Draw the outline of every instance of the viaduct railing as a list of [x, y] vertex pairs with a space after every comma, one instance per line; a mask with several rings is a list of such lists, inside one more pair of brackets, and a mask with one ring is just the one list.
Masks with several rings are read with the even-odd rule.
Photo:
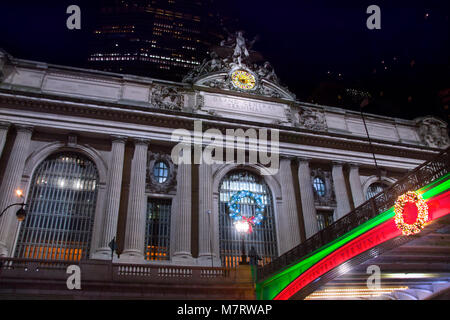
[[70, 265], [77, 265], [81, 268], [83, 279], [87, 280], [104, 281], [133, 282], [142, 283], [164, 281], [206, 283], [212, 280], [220, 282], [234, 282], [236, 275], [235, 270], [231, 269], [212, 267], [156, 265], [128, 264], [118, 264], [107, 261], [90, 260], [74, 261], [39, 260], [10, 258], [0, 258], [0, 279], [5, 278], [38, 279], [66, 280], [69, 275], [65, 272]]
[[450, 170], [450, 148], [447, 148], [433, 159], [421, 165], [391, 186], [370, 199], [346, 215], [320, 231], [299, 245], [285, 253], [268, 264], [258, 268], [257, 273], [257, 282], [261, 281], [278, 272], [301, 260], [314, 251], [338, 238], [393, 206], [397, 198], [405, 192], [418, 189], [446, 175]]

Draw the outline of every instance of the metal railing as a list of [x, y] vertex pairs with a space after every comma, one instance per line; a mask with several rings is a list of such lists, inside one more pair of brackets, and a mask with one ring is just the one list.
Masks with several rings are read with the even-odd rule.
[[369, 220], [382, 213], [393, 206], [398, 197], [407, 191], [416, 190], [446, 175], [450, 170], [450, 148], [447, 148], [433, 159], [421, 165], [405, 176], [387, 189], [371, 198], [351, 212], [309, 238], [304, 242], [275, 259], [270, 263], [257, 269], [257, 281], [260, 281], [276, 273], [301, 260], [309, 254], [343, 235]]

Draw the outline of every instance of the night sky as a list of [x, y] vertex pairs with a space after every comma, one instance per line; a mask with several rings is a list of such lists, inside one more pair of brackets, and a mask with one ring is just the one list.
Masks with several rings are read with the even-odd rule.
[[[449, 1], [400, 1], [306, 1], [218, 0], [217, 10], [223, 15], [237, 19], [232, 28], [245, 30], [248, 39], [258, 35], [259, 39], [254, 48], [263, 54], [265, 59], [271, 62], [282, 82], [303, 101], [356, 109], [357, 105], [345, 94], [345, 88], [356, 88], [369, 92], [372, 96], [371, 102], [364, 110], [368, 112], [410, 119], [429, 114], [436, 115], [448, 121], [450, 93], [450, 28], [449, 24], [450, 6]], [[95, 19], [96, 1], [75, 0], [43, 1], [30, 1], [16, 0], [0, 2], [0, 46], [15, 57], [74, 66], [84, 66], [87, 52], [87, 41], [92, 23]], [[82, 31], [69, 31], [65, 26], [67, 16], [66, 9], [69, 4], [79, 4], [82, 12]], [[366, 8], [374, 3], [381, 8], [381, 30], [368, 30], [366, 26]]]

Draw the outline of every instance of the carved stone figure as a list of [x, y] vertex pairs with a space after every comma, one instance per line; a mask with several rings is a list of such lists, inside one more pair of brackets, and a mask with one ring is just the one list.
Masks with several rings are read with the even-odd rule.
[[427, 117], [415, 120], [419, 127], [418, 131], [420, 137], [424, 143], [431, 147], [439, 148], [443, 149], [448, 147], [450, 144], [450, 140], [448, 134], [447, 128], [447, 124], [443, 121], [432, 117]]
[[[291, 93], [288, 89], [280, 85], [279, 80], [271, 64], [268, 61], [261, 65], [252, 62], [249, 51], [254, 43], [257, 39], [256, 37], [250, 42], [246, 40], [242, 31], [239, 31], [233, 34], [229, 33], [228, 39], [221, 42], [221, 50], [220, 48], [210, 53], [210, 59], [205, 59], [201, 65], [191, 71], [184, 77], [183, 82], [194, 83], [197, 85], [227, 90], [236, 90], [252, 94], [257, 94], [274, 98], [281, 98], [291, 100], [295, 100], [295, 95]], [[232, 84], [232, 78], [231, 74], [242, 70], [253, 75], [255, 84], [250, 88], [243, 88]], [[268, 86], [262, 82], [263, 79], [272, 83]]]
[[295, 125], [299, 127], [308, 129], [312, 130], [316, 130], [323, 131], [327, 129], [326, 120], [323, 111], [319, 110], [315, 110], [309, 107], [301, 106], [299, 111], [295, 113]]
[[7, 63], [10, 60], [10, 56], [4, 51], [0, 49], [0, 81], [2, 81], [5, 77], [6, 79], [6, 73], [5, 71]]
[[261, 65], [257, 71], [258, 76], [261, 78], [277, 83], [279, 82], [278, 78], [275, 73], [274, 70], [274, 69], [270, 63], [266, 61], [263, 65], [262, 67]]

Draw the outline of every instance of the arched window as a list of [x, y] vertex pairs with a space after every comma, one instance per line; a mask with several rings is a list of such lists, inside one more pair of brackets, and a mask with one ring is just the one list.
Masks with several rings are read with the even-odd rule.
[[317, 194], [322, 197], [323, 196], [325, 195], [325, 184], [323, 180], [319, 177], [315, 177], [313, 181], [313, 186]]
[[86, 157], [77, 153], [69, 152], [64, 152], [50, 156], [37, 167], [31, 181], [31, 186], [28, 201], [28, 214], [21, 227], [15, 252], [15, 256], [21, 258], [76, 261], [88, 258], [92, 234], [97, 195], [98, 181], [98, 172], [94, 163]]
[[168, 166], [165, 162], [161, 161], [157, 161], [159, 162], [156, 162], [153, 168], [153, 173], [155, 180], [159, 183], [164, 183], [168, 178], [169, 174], [169, 170]]
[[[264, 213], [264, 218], [261, 224], [253, 227], [253, 232], [244, 236], [245, 249], [248, 256], [252, 247], [256, 248], [256, 252], [261, 259], [258, 264], [265, 264], [270, 262], [273, 258], [277, 257], [277, 247], [275, 221], [272, 195], [267, 185], [264, 181], [262, 177], [255, 175], [245, 170], [236, 170], [229, 173], [223, 180], [220, 186], [219, 211], [220, 247], [220, 254], [223, 267], [235, 267], [239, 262], [242, 254], [241, 239], [241, 235], [237, 232], [233, 223], [233, 219], [229, 215], [228, 203], [234, 193], [242, 190], [246, 190], [261, 196], [262, 201], [265, 206]], [[246, 197], [239, 200], [241, 216], [250, 217], [255, 215], [255, 210], [257, 206], [253, 199]]]
[[367, 200], [373, 197], [379, 193], [385, 190], [389, 186], [385, 183], [381, 182], [374, 182], [369, 186], [367, 190], [366, 197]]

